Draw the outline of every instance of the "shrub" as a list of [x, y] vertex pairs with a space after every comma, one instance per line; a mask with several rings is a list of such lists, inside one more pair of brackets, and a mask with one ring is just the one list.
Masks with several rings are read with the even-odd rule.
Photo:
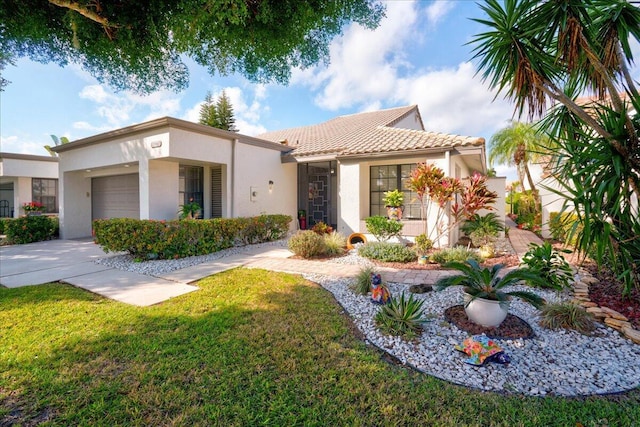
[[12, 218], [0, 218], [0, 234], [4, 235], [5, 233], [6, 227], [6, 223], [12, 220]]
[[468, 259], [472, 259], [478, 262], [482, 262], [482, 258], [474, 251], [462, 246], [458, 246], [453, 248], [444, 248], [437, 251], [431, 255], [430, 260], [442, 265], [452, 262], [464, 262], [468, 260]]
[[504, 230], [504, 225], [502, 221], [500, 221], [498, 215], [494, 213], [489, 213], [486, 215], [482, 216], [475, 214], [469, 219], [464, 222], [460, 229], [465, 235], [470, 236], [474, 232], [480, 230], [489, 235], [498, 236], [499, 232]]
[[379, 241], [387, 241], [392, 237], [400, 235], [403, 227], [403, 223], [396, 220], [389, 219], [383, 216], [378, 215], [366, 218], [365, 222], [367, 230]]
[[582, 227], [578, 220], [577, 214], [569, 213], [565, 213], [551, 212], [549, 220], [549, 229], [553, 239], [568, 244], [575, 244], [576, 240], [574, 235], [574, 239], [569, 239], [575, 229], [575, 234], [581, 231]]
[[422, 332], [423, 324], [427, 320], [423, 315], [424, 313], [423, 308], [424, 300], [416, 299], [411, 294], [407, 300], [403, 291], [400, 297], [391, 298], [388, 304], [381, 307], [374, 319], [377, 326], [383, 331], [392, 335], [398, 335], [409, 339], [414, 338]]
[[361, 295], [365, 295], [370, 292], [371, 286], [371, 275], [377, 272], [371, 267], [367, 267], [360, 270], [360, 271], [356, 277], [356, 281], [352, 284], [352, 288], [354, 292]]
[[567, 329], [573, 329], [583, 334], [587, 334], [595, 330], [593, 315], [578, 305], [570, 303], [553, 303], [542, 306], [539, 324], [547, 329], [556, 329], [560, 328]]
[[489, 245], [493, 245], [497, 240], [497, 236], [494, 234], [482, 229], [475, 229], [469, 236], [474, 247], [480, 247]]
[[[522, 262], [527, 265], [529, 269], [537, 273], [543, 280], [541, 287], [559, 290], [568, 287], [573, 276], [571, 267], [561, 254], [552, 247], [550, 243], [546, 242], [542, 245], [532, 244], [529, 245], [529, 250], [523, 257]], [[568, 253], [571, 251], [565, 250], [560, 251]]]
[[330, 226], [321, 221], [315, 224], [311, 229], [313, 231], [317, 233], [322, 235], [325, 234], [330, 234], [333, 232], [333, 228]]
[[334, 231], [333, 233], [323, 235], [324, 243], [324, 250], [327, 255], [341, 255], [345, 252], [346, 244], [346, 237], [339, 233]]
[[253, 218], [229, 218], [200, 220], [172, 221], [141, 220], [125, 218], [118, 218], [93, 221], [94, 240], [107, 252], [125, 251], [138, 258], [145, 259], [166, 259], [208, 254], [237, 245], [264, 242], [281, 238], [287, 233], [291, 217], [284, 215], [264, 215]]
[[5, 231], [8, 241], [12, 244], [22, 244], [48, 240], [54, 237], [57, 233], [57, 219], [53, 219], [47, 216], [28, 216], [13, 219], [5, 223]]
[[433, 245], [433, 244], [432, 240], [428, 238], [425, 234], [421, 234], [415, 237], [415, 244], [414, 248], [418, 254], [423, 255], [431, 249], [432, 249]]
[[415, 261], [417, 257], [415, 252], [402, 244], [383, 242], [371, 242], [364, 245], [358, 249], [358, 253], [360, 256], [385, 262], [408, 262]]
[[288, 246], [293, 253], [304, 258], [310, 258], [324, 253], [325, 247], [323, 237], [311, 230], [303, 230], [305, 231], [300, 231], [289, 239]]

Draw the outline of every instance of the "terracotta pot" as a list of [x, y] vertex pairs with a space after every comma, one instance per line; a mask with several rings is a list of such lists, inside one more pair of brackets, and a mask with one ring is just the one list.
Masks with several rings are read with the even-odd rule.
[[472, 300], [472, 296], [466, 293], [464, 293], [465, 312], [470, 321], [485, 327], [498, 327], [504, 320], [508, 313], [508, 302], [503, 308], [498, 301], [489, 300], [481, 298], [476, 298]]

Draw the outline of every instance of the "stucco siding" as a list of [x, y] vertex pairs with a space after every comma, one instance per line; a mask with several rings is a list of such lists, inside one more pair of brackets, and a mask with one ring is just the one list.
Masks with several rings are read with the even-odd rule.
[[[233, 192], [234, 204], [233, 212], [236, 217], [259, 215], [263, 213], [268, 214], [284, 214], [291, 215], [295, 220], [297, 209], [297, 174], [296, 163], [281, 163], [280, 152], [268, 149], [237, 143], [235, 149], [235, 175]], [[273, 188], [269, 191], [269, 181], [273, 181]]]
[[231, 162], [231, 153], [232, 147], [231, 140], [219, 138], [198, 133], [189, 132], [184, 130], [172, 128], [170, 134], [170, 147], [169, 156], [174, 158], [183, 159], [189, 159], [212, 163], [227, 164]]
[[58, 162], [52, 161], [42, 161], [21, 159], [5, 158], [0, 158], [0, 176], [27, 177], [45, 178], [52, 179], [58, 178]]

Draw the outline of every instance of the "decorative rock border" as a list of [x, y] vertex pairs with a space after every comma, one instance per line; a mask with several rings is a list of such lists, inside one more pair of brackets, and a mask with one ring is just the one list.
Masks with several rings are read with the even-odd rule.
[[621, 333], [624, 337], [630, 340], [636, 344], [640, 345], [640, 330], [635, 329], [626, 316], [614, 310], [604, 306], [600, 306], [589, 299], [589, 285], [600, 282], [594, 277], [589, 272], [581, 268], [576, 276], [573, 284], [574, 302], [582, 306], [599, 321]]

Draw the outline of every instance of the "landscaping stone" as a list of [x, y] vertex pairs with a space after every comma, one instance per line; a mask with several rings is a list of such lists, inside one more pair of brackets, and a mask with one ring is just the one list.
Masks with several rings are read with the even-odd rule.
[[636, 330], [631, 327], [627, 326], [626, 326], [622, 328], [622, 331], [625, 336], [626, 337], [632, 341], [637, 344], [640, 344], [640, 331]]
[[609, 317], [627, 322], [628, 322], [629, 319], [620, 313], [614, 310], [610, 309], [606, 307], [601, 307], [601, 311], [608, 315]]

